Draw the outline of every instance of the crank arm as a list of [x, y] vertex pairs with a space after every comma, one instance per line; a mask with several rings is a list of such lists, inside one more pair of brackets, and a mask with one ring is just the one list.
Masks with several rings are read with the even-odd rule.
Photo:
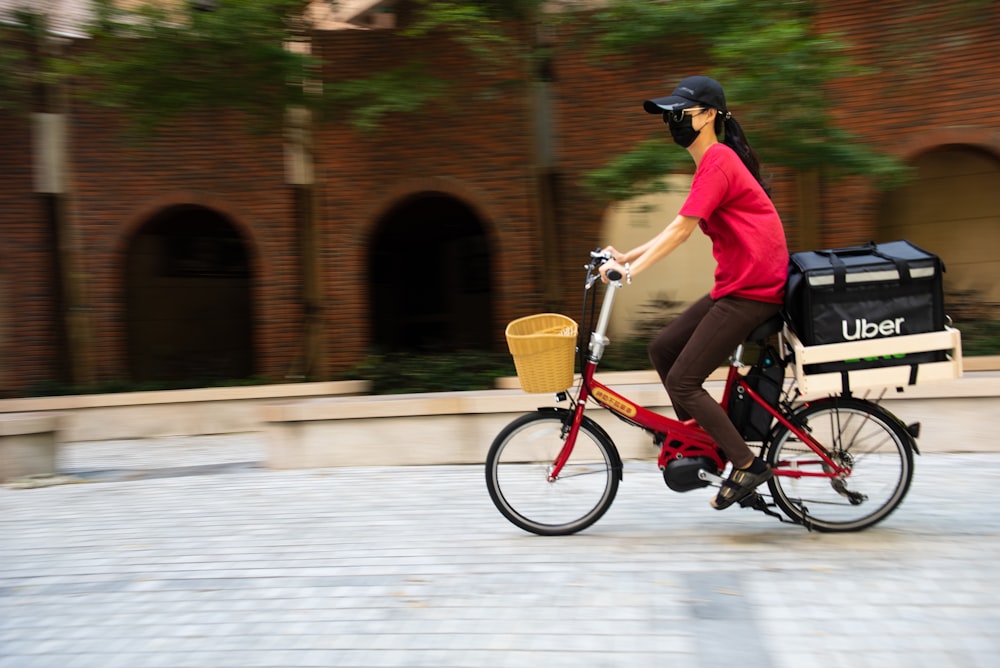
[[[812, 531], [811, 526], [807, 523], [801, 523], [787, 518], [776, 512], [770, 509], [775, 505], [767, 502], [759, 493], [755, 492], [738, 502], [742, 508], [749, 508], [761, 512], [766, 515], [773, 517], [784, 523], [803, 524], [807, 530]], [[719, 487], [722, 485], [723, 479], [721, 476], [710, 473], [704, 470], [700, 470], [698, 474], [699, 479], [707, 482], [712, 485]], [[844, 490], [845, 495], [855, 495], [856, 493]]]
[[699, 479], [707, 482], [711, 485], [718, 487], [721, 487], [723, 479], [720, 475], [712, 474], [707, 471], [703, 470], [699, 470], [698, 475]]

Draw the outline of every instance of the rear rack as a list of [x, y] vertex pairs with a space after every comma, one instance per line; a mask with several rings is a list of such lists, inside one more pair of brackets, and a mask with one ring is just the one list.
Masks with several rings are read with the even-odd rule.
[[[832, 344], [805, 346], [787, 326], [782, 330], [783, 348], [789, 360], [799, 390], [804, 397], [842, 393], [846, 395], [857, 389], [870, 388], [902, 388], [906, 386], [958, 379], [963, 373], [961, 338], [959, 330], [946, 326], [942, 331]], [[944, 360], [916, 363], [895, 357], [918, 353], [940, 353]], [[846, 369], [819, 373], [806, 371], [806, 367], [832, 362], [844, 362]]]

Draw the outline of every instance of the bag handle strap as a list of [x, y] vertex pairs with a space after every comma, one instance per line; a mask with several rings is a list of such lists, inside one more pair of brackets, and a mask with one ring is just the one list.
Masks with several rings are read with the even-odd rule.
[[819, 255], [828, 257], [833, 271], [835, 288], [843, 288], [846, 283], [847, 266], [841, 258], [863, 255], [873, 255], [893, 263], [896, 267], [902, 283], [909, 283], [912, 279], [906, 260], [892, 256], [880, 250], [875, 242], [869, 241], [866, 245], [836, 249], [815, 251]]

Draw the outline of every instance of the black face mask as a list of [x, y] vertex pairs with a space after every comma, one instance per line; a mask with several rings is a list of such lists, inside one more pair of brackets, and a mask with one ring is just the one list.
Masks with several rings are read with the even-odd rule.
[[687, 148], [694, 143], [702, 130], [693, 130], [693, 116], [685, 114], [680, 122], [668, 119], [669, 130], [674, 142], [683, 148]]

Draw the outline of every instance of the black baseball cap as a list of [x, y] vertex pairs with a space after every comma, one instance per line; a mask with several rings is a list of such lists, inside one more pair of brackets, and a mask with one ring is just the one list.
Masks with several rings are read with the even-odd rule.
[[717, 81], [709, 77], [701, 75], [685, 77], [669, 96], [644, 101], [643, 107], [648, 113], [655, 114], [676, 111], [698, 106], [705, 106], [715, 108], [721, 111], [726, 111], [725, 95], [721, 86]]

